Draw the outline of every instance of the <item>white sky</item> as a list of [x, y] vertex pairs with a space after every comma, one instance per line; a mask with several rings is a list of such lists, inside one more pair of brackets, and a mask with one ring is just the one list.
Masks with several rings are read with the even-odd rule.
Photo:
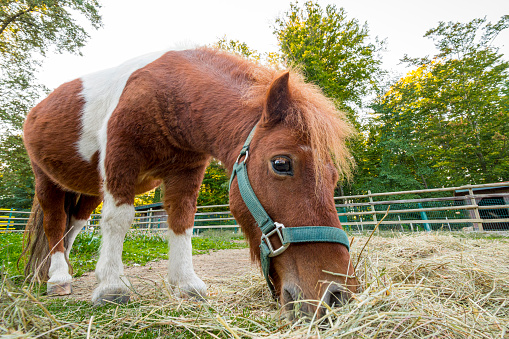
[[[95, 32], [90, 29], [91, 38], [83, 50], [83, 57], [68, 55], [51, 55], [45, 62], [39, 79], [50, 88], [55, 88], [62, 83], [88, 73], [114, 66], [139, 55], [170, 48], [177, 45], [211, 45], [225, 35], [228, 38], [245, 42], [252, 48], [260, 52], [277, 51], [277, 42], [271, 27], [278, 16], [282, 16], [289, 8], [290, 0], [200, 0], [102, 0], [103, 7], [100, 11], [103, 17], [104, 27]], [[356, 18], [362, 23], [367, 21], [372, 37], [387, 38], [387, 52], [383, 53], [384, 67], [404, 73], [404, 68], [398, 63], [405, 53], [413, 57], [421, 57], [435, 53], [434, 46], [431, 40], [422, 37], [427, 30], [436, 26], [439, 21], [458, 21], [465, 22], [484, 16], [493, 23], [499, 20], [502, 15], [509, 14], [509, 0], [428, 0], [424, 1], [408, 0], [338, 0], [334, 1], [318, 1], [324, 7], [329, 3], [346, 9], [349, 18]], [[509, 57], [509, 28], [497, 38], [495, 45], [499, 46], [505, 55]]]

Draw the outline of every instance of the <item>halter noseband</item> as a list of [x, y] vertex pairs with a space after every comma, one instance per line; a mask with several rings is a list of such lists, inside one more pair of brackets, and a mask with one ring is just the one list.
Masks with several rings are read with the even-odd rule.
[[[262, 232], [260, 248], [261, 256], [260, 254], [262, 272], [274, 297], [275, 295], [275, 289], [269, 277], [270, 259], [282, 253], [289, 247], [291, 243], [316, 242], [325, 242], [338, 243], [344, 245], [349, 251], [349, 243], [347, 235], [342, 229], [326, 226], [303, 226], [286, 228], [283, 224], [273, 221], [267, 213], [259, 201], [250, 184], [248, 177], [246, 161], [249, 155], [249, 147], [257, 126], [255, 125], [245, 142], [239, 155], [234, 165], [229, 184], [230, 189], [233, 179], [237, 176], [238, 185], [243, 200]], [[283, 246], [276, 249], [272, 246], [269, 238], [272, 234], [277, 234]], [[240, 160], [244, 155], [244, 160]]]

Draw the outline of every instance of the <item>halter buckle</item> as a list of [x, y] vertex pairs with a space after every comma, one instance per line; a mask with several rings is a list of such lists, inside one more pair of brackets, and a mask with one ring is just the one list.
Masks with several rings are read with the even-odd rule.
[[[269, 257], [274, 257], [279, 255], [282, 253], [289, 247], [290, 243], [286, 243], [285, 245], [284, 241], [283, 236], [281, 232], [286, 227], [282, 224], [277, 222], [274, 222], [275, 227], [273, 230], [266, 234], [262, 234], [261, 239], [261, 241], [265, 241], [270, 251]], [[277, 249], [275, 251], [270, 241], [269, 237], [275, 233], [277, 233], [278, 236], [280, 240], [283, 245]]]

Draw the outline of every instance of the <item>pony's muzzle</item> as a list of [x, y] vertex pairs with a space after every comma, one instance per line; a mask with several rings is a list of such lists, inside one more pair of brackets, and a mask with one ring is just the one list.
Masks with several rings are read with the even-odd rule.
[[352, 299], [352, 293], [347, 288], [337, 283], [330, 283], [329, 285], [322, 295], [321, 300], [311, 299], [304, 295], [301, 289], [295, 285], [291, 284], [285, 284], [282, 291], [281, 300], [282, 305], [287, 317], [291, 320], [294, 320], [303, 316], [312, 317], [317, 310], [318, 305], [318, 314], [321, 315], [325, 314], [327, 308], [324, 304], [331, 308], [344, 306]]

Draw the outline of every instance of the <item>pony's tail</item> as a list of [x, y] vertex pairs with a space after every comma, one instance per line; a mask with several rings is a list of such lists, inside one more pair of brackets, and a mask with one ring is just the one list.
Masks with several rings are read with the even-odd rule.
[[[30, 279], [34, 279], [40, 282], [44, 282], [48, 280], [48, 275], [50, 263], [50, 250], [48, 241], [43, 226], [43, 211], [37, 198], [35, 196], [33, 203], [30, 216], [26, 226], [23, 238], [23, 248], [20, 260], [24, 259], [25, 262], [24, 269], [25, 276]], [[76, 208], [79, 194], [71, 192], [65, 192], [65, 199], [66, 225], [64, 235], [64, 246], [66, 249], [67, 243], [67, 234], [70, 228], [70, 220], [72, 215]], [[70, 269], [72, 275], [72, 267], [68, 262]]]

